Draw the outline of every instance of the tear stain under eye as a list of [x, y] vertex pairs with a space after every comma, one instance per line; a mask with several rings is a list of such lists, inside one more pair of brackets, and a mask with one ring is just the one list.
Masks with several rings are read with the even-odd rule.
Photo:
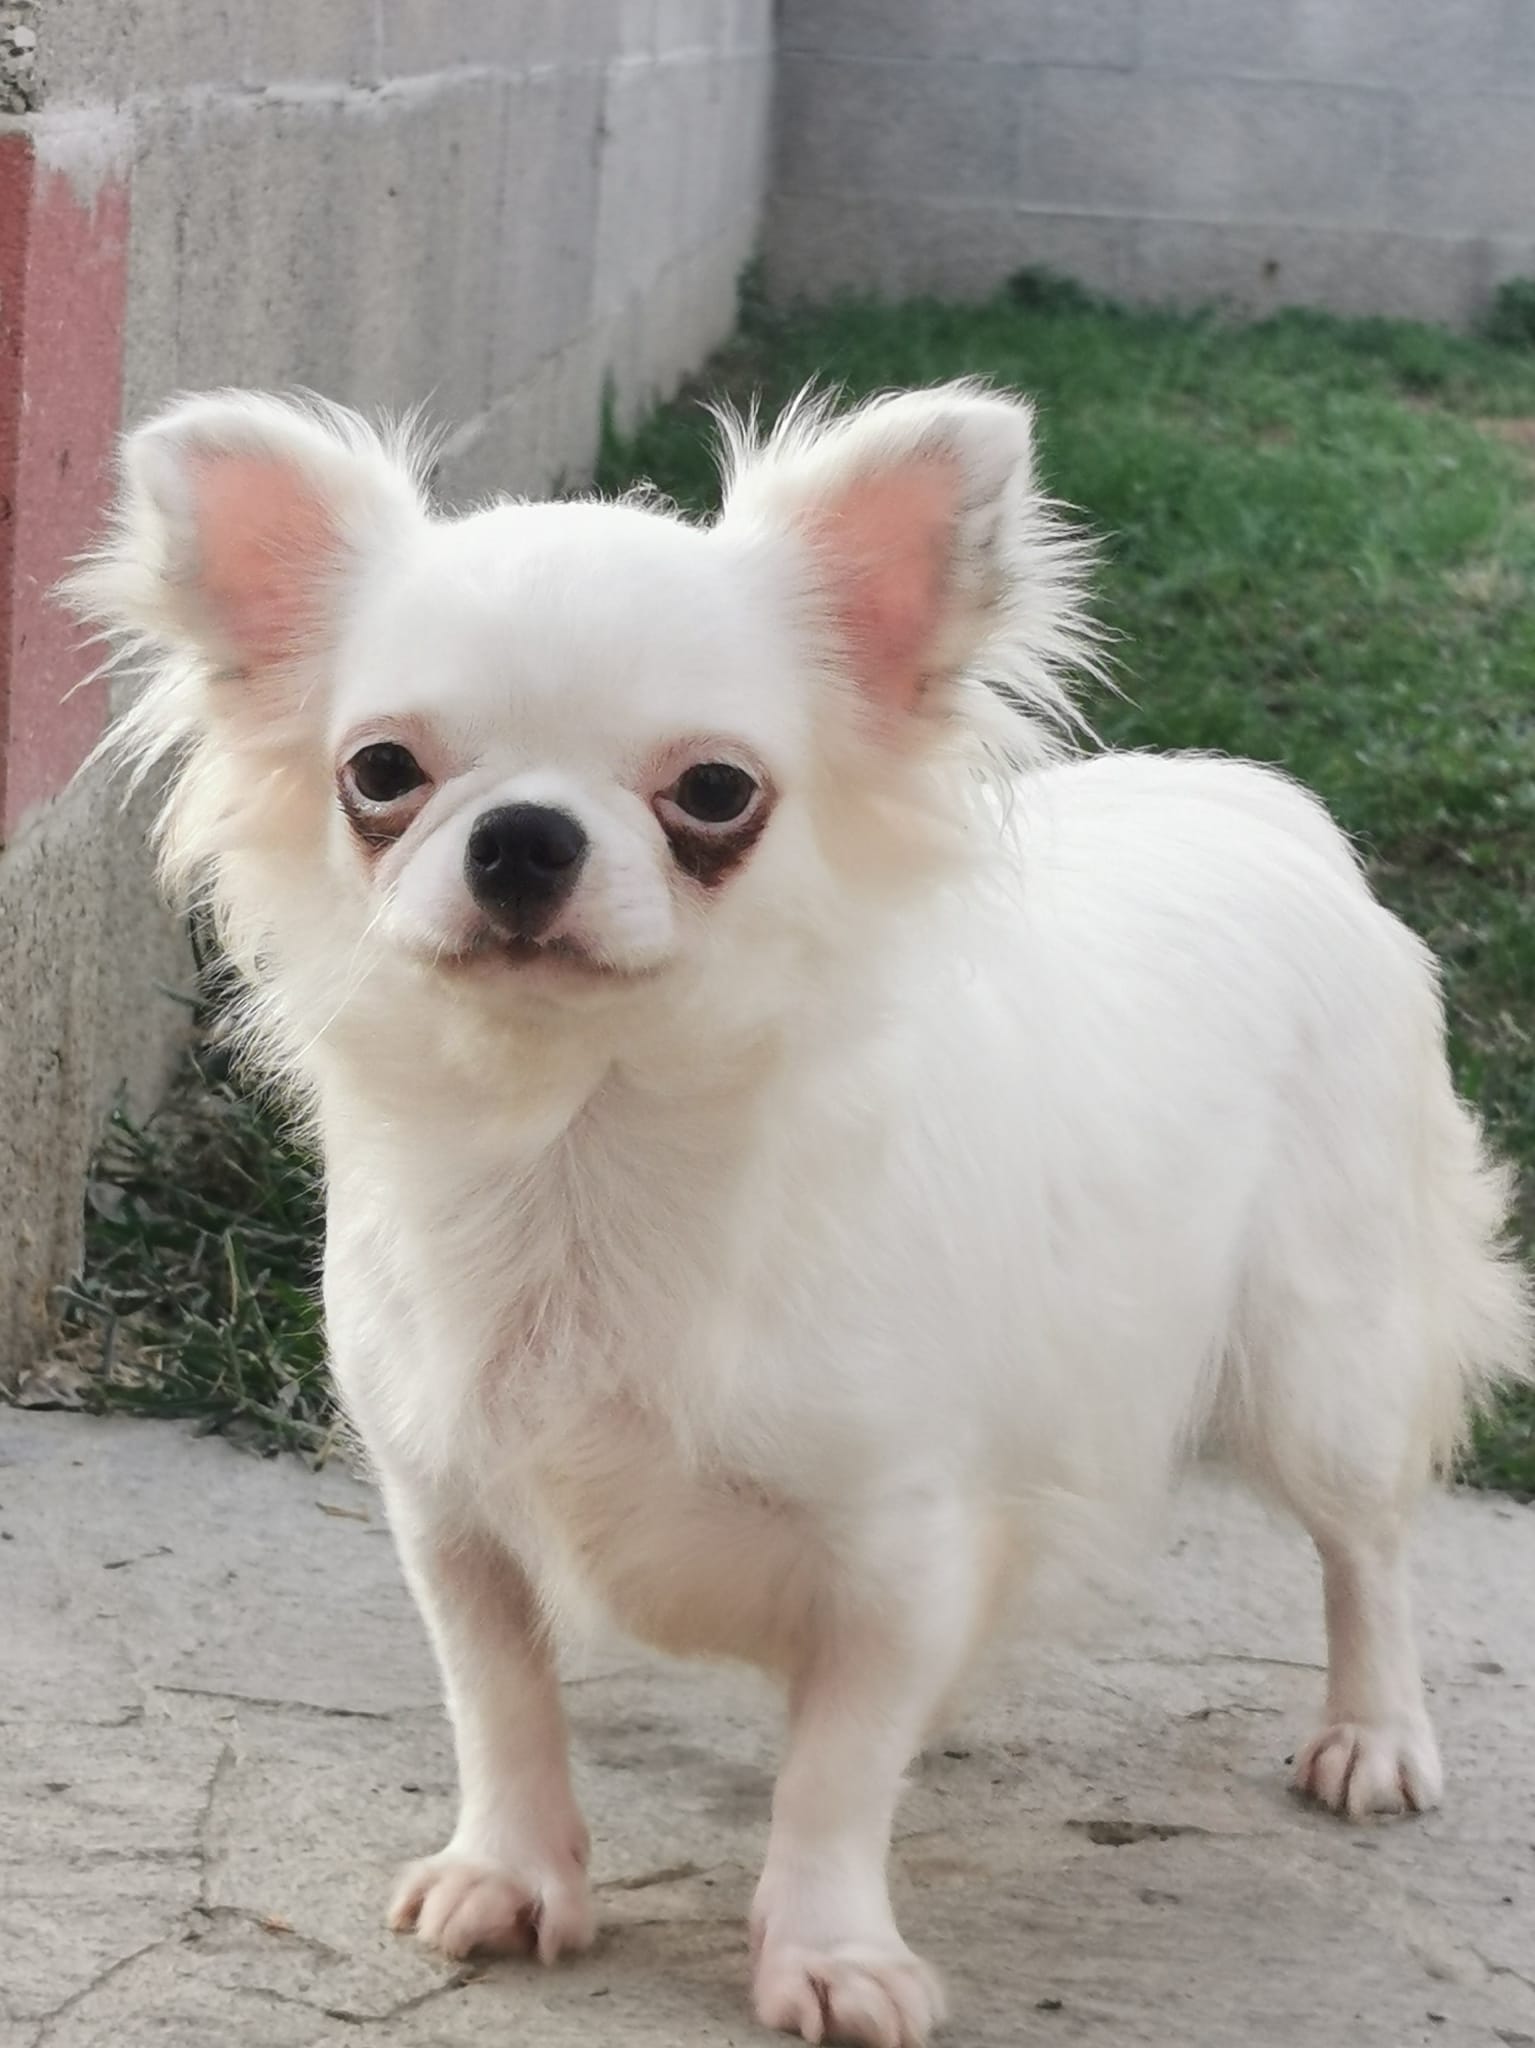
[[343, 780], [335, 785], [338, 803], [354, 834], [369, 858], [375, 857], [404, 834], [415, 815], [414, 811], [399, 817], [382, 816], [359, 801]]
[[771, 814], [772, 804], [763, 801], [735, 830], [690, 831], [681, 823], [668, 824], [667, 831], [674, 860], [681, 872], [707, 890], [723, 883], [748, 855], [763, 831]]

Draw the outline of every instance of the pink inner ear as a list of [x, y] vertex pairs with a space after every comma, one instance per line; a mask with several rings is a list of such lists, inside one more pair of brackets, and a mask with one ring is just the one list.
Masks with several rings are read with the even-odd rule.
[[259, 669], [289, 661], [301, 652], [312, 623], [316, 581], [337, 545], [336, 525], [311, 484], [290, 465], [258, 455], [228, 455], [202, 459], [194, 474], [199, 583], [214, 620], [243, 664]]
[[811, 527], [813, 541], [824, 563], [833, 615], [860, 690], [894, 713], [916, 707], [943, 621], [960, 488], [960, 473], [954, 461], [930, 457], [897, 469], [856, 479], [834, 498], [816, 509]]

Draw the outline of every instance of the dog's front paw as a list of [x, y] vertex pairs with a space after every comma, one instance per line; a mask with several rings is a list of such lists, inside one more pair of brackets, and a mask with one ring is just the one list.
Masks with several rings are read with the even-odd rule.
[[388, 1924], [396, 1933], [414, 1930], [420, 1940], [457, 1959], [478, 1952], [536, 1953], [543, 1963], [553, 1963], [562, 1952], [586, 1949], [593, 1939], [594, 1922], [585, 1869], [577, 1859], [512, 1870], [470, 1860], [449, 1850], [409, 1866], [402, 1872], [390, 1905]]
[[1427, 1811], [1440, 1803], [1443, 1775], [1434, 1734], [1426, 1720], [1416, 1719], [1399, 1724], [1337, 1723], [1324, 1727], [1297, 1756], [1292, 1782], [1294, 1789], [1355, 1822], [1372, 1816]]
[[817, 1947], [766, 1937], [756, 1960], [753, 1991], [756, 2015], [764, 2025], [801, 2036], [807, 2043], [853, 2044], [853, 2048], [921, 2048], [944, 2015], [942, 1992], [935, 1974], [899, 1941], [849, 1942]]

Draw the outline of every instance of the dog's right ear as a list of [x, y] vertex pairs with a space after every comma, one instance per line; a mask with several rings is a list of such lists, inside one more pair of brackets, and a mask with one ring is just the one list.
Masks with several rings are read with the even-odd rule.
[[425, 505], [406, 446], [393, 445], [353, 413], [256, 394], [226, 393], [183, 400], [127, 438], [112, 533], [105, 546], [69, 580], [68, 595], [114, 639], [176, 653], [195, 653], [216, 674], [261, 679], [325, 651], [347, 586], [425, 520]]

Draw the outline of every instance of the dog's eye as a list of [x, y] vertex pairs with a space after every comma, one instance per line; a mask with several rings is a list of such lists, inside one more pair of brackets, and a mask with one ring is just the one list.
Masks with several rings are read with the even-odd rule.
[[398, 743], [380, 742], [363, 747], [347, 762], [346, 775], [354, 793], [368, 804], [387, 805], [395, 802], [423, 785], [428, 778], [410, 751]]
[[746, 770], [726, 762], [703, 762], [686, 770], [669, 793], [671, 803], [688, 819], [707, 826], [727, 825], [742, 818], [759, 792], [759, 785]]

